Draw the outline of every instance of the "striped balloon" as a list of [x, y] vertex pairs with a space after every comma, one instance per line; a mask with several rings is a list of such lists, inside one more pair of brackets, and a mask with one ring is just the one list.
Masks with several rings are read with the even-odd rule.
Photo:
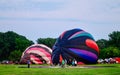
[[93, 37], [90, 33], [83, 31], [85, 30], [79, 29], [73, 29], [71, 30], [70, 30], [63, 32], [57, 40], [53, 47], [52, 58], [53, 65], [54, 64], [58, 64], [60, 59], [60, 56], [62, 56], [62, 58], [67, 60], [67, 61], [75, 59], [79, 62], [86, 64], [93, 64], [97, 62], [99, 53], [99, 49]]
[[52, 50], [48, 47], [42, 44], [35, 44], [31, 46], [26, 49], [23, 53], [21, 57], [21, 61], [19, 62], [24, 63], [28, 62], [26, 61], [29, 60], [33, 63], [38, 64], [43, 64], [43, 62], [47, 62], [45, 63], [50, 64], [51, 60], [51, 56]]

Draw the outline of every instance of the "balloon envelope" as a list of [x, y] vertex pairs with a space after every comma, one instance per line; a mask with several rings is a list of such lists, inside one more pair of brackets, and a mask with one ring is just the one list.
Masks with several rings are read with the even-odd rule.
[[79, 29], [71, 29], [73, 30], [69, 30], [62, 33], [57, 40], [53, 47], [52, 58], [53, 65], [54, 64], [58, 64], [60, 59], [60, 56], [62, 56], [62, 58], [67, 60], [67, 61], [75, 59], [78, 61], [76, 62], [81, 62], [85, 64], [92, 64], [96, 63], [98, 59], [99, 49], [93, 37], [90, 33], [83, 31], [85, 30]]
[[26, 49], [23, 53], [21, 57], [20, 63], [21, 61], [21, 63], [25, 63], [28, 61], [26, 60], [30, 60], [32, 63], [39, 64], [43, 64], [45, 62], [48, 64], [50, 64], [51, 60], [51, 56], [52, 50], [48, 47], [42, 44], [35, 44], [31, 46]]

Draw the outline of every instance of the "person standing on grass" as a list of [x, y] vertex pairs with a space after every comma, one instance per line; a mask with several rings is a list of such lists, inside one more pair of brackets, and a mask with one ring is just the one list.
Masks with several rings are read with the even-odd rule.
[[72, 64], [72, 60], [70, 58], [67, 63], [70, 67]]
[[65, 62], [66, 61], [62, 60], [62, 65], [61, 65], [63, 69], [65, 66]]
[[72, 62], [72, 66], [75, 66], [75, 61], [73, 60]]
[[27, 63], [29, 69], [30, 67], [30, 60], [27, 60]]
[[73, 66], [77, 66], [77, 61], [75, 59], [74, 63], [75, 65]]

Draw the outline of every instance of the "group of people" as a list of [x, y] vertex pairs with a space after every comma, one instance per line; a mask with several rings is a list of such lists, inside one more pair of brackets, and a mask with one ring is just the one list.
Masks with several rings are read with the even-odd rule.
[[98, 63], [101, 64], [106, 63], [110, 64], [113, 63], [117, 63], [115, 59], [113, 58], [107, 58], [103, 59], [98, 59]]
[[62, 67], [65, 67], [66, 65], [71, 66], [77, 66], [77, 62], [74, 58], [73, 60], [69, 59], [68, 61], [66, 60], [62, 60], [62, 63], [61, 61], [59, 65]]
[[[73, 60], [71, 59], [68, 60], [64, 59], [63, 60], [59, 62], [59, 66], [61, 66], [63, 68], [67, 66], [77, 66], [77, 62], [74, 58]], [[30, 64], [31, 64], [30, 60], [27, 60], [27, 67], [30, 68]]]

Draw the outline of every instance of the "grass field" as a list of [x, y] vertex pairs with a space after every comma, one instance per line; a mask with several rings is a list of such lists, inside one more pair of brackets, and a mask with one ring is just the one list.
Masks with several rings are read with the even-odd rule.
[[[35, 68], [35, 66], [38, 67], [36, 66], [41, 66], [39, 65], [34, 65], [30, 66], [34, 68], [27, 68], [27, 65], [2, 65], [1, 63], [0, 68], [0, 75], [120, 75], [120, 64], [108, 64], [92, 65], [88, 65], [75, 67], [63, 68]], [[89, 67], [94, 67], [95, 65], [95, 68], [82, 68], [86, 66]]]

